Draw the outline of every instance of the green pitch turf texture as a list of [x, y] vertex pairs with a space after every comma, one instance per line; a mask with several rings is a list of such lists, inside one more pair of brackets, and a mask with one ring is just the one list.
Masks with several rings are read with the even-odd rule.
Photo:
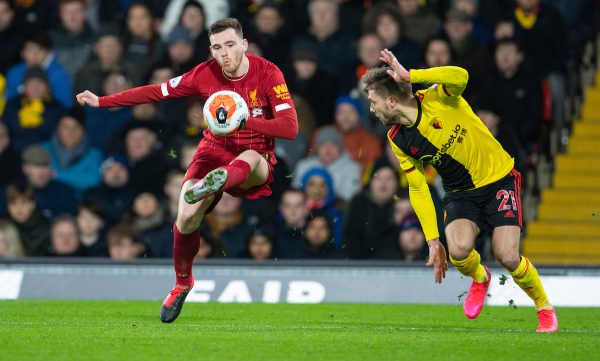
[[159, 360], [163, 361], [212, 360], [473, 360], [600, 360], [600, 309], [562, 308], [558, 310], [560, 329], [558, 334], [538, 334], [534, 332], [537, 321], [533, 308], [487, 307], [476, 321], [466, 319], [460, 306], [345, 304], [295, 305], [188, 303], [177, 321], [172, 324], [162, 324], [159, 320], [160, 302], [120, 301], [42, 301], [21, 300], [0, 302], [0, 360]]

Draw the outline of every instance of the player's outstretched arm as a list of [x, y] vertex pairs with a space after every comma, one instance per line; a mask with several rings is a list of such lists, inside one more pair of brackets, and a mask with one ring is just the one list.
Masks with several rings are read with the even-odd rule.
[[78, 103], [82, 106], [83, 106], [87, 105], [95, 108], [99, 107], [99, 100], [97, 95], [88, 90], [85, 90], [85, 91], [76, 95], [76, 99]]

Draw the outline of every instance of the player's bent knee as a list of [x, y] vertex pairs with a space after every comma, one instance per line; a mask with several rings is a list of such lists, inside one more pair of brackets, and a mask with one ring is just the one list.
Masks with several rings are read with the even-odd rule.
[[449, 245], [449, 253], [451, 257], [455, 260], [462, 260], [466, 259], [469, 255], [472, 249], [471, 247], [466, 245], [460, 244], [452, 244], [454, 245]]
[[520, 258], [519, 254], [515, 254], [511, 253], [509, 254], [503, 254], [499, 255], [496, 257], [499, 263], [505, 268], [510, 271], [512, 271], [516, 270], [520, 263]]

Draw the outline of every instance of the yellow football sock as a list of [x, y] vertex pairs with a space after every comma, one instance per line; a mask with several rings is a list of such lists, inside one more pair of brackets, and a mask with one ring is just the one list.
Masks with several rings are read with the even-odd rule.
[[480, 262], [481, 258], [478, 252], [472, 249], [466, 259], [462, 260], [454, 260], [450, 255], [450, 261], [459, 272], [466, 276], [473, 278], [477, 282], [487, 282], [487, 275], [484, 268]]
[[548, 298], [545, 292], [536, 268], [533, 265], [526, 257], [521, 257], [521, 261], [516, 270], [510, 272], [516, 284], [520, 286], [524, 291], [535, 303], [537, 310], [546, 309], [552, 309], [552, 305], [549, 303]]

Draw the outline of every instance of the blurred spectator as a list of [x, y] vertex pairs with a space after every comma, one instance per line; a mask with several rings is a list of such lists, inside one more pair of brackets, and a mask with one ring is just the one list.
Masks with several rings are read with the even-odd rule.
[[108, 95], [103, 87], [103, 83], [110, 73], [117, 70], [120, 70], [127, 74], [133, 85], [141, 85], [141, 76], [140, 69], [137, 69], [136, 65], [123, 58], [123, 47], [117, 27], [110, 25], [104, 25], [96, 35], [93, 45], [93, 52], [95, 57], [81, 68], [75, 76], [74, 81], [75, 94], [88, 90], [96, 94], [103, 94]]
[[277, 258], [290, 259], [297, 258], [301, 258], [305, 248], [304, 240], [302, 234], [309, 212], [306, 195], [301, 190], [290, 189], [283, 193], [279, 208], [280, 214], [275, 221], [275, 241], [277, 245]]
[[21, 61], [20, 54], [24, 42], [25, 30], [16, 18], [13, 3], [9, 0], [0, 0], [0, 44], [2, 44], [2, 52], [0, 52], [0, 73], [5, 75], [9, 68]]
[[193, 57], [195, 62], [198, 63], [208, 60], [210, 53], [209, 49], [210, 45], [207, 28], [207, 20], [203, 5], [195, 0], [187, 0], [181, 12], [179, 19], [179, 24], [189, 31], [193, 40], [194, 55]]
[[117, 225], [108, 232], [107, 239], [109, 255], [111, 259], [120, 260], [131, 260], [142, 256], [146, 251], [143, 243], [139, 241], [134, 232], [128, 225]]
[[[339, 26], [339, 6], [336, 1], [322, 0], [311, 0], [308, 5], [308, 12], [310, 23], [307, 35], [300, 37], [300, 42], [307, 42], [316, 47], [318, 63], [321, 70], [335, 77], [342, 91], [347, 92], [354, 86], [353, 80], [348, 75], [353, 73], [353, 68], [356, 63], [356, 56], [352, 46], [352, 34], [342, 31]], [[337, 93], [331, 94], [335, 97]], [[328, 89], [328, 91], [333, 91], [333, 89]]]
[[453, 50], [449, 41], [446, 37], [441, 36], [437, 36], [428, 39], [424, 44], [423, 53], [423, 59], [425, 68], [430, 68], [435, 67], [452, 65], [454, 61]]
[[567, 49], [571, 58], [578, 64], [584, 53], [586, 43], [594, 37], [597, 33], [598, 19], [597, 4], [592, 0], [555, 0], [549, 1], [543, 1], [544, 6], [551, 6], [557, 10], [563, 18], [567, 29], [568, 39], [568, 45]]
[[[197, 135], [197, 133], [193, 135], [188, 134], [187, 124], [199, 124], [198, 121], [202, 121], [202, 105], [205, 104], [195, 97], [183, 97], [181, 98], [147, 104], [157, 108], [155, 119], [160, 123], [160, 127], [164, 129], [165, 133], [160, 135], [166, 139], [166, 143], [175, 149], [178, 149], [183, 139]], [[165, 83], [176, 76], [176, 75], [169, 61], [165, 60], [154, 64], [149, 73], [148, 84], [158, 84]], [[199, 112], [194, 114], [196, 119], [189, 118], [189, 113], [188, 109], [195, 103], [200, 103]], [[198, 130], [201, 134], [202, 129]], [[185, 116], [188, 111], [188, 117]]]
[[172, 223], [166, 220], [164, 212], [160, 206], [157, 197], [151, 193], [145, 192], [136, 196], [133, 203], [131, 218], [131, 224], [139, 239], [144, 242], [152, 257], [169, 258], [173, 256]]
[[486, 104], [482, 104], [476, 112], [477, 115], [495, 138], [502, 146], [515, 160], [515, 168], [520, 172], [524, 172], [526, 166], [524, 162], [525, 150], [516, 133], [514, 128], [511, 127], [510, 122], [503, 122], [499, 115], [497, 115], [503, 111], [497, 109], [493, 110], [486, 106]]
[[219, 238], [214, 237], [207, 228], [206, 226], [202, 225], [199, 230], [200, 234], [200, 245], [199, 250], [196, 256], [195, 255], [195, 260], [210, 258], [224, 257], [224, 248], [222, 242]]
[[[493, 24], [493, 20], [489, 18], [491, 14], [486, 14], [486, 12], [495, 12], [498, 16], [501, 12], [493, 9], [494, 5], [490, 6], [484, 2], [477, 0], [453, 0], [453, 8], [466, 14], [471, 18], [473, 25], [472, 37], [476, 41], [486, 47], [490, 45], [493, 39], [492, 33], [489, 24]], [[489, 7], [486, 9], [486, 4]]]
[[187, 170], [193, 159], [197, 147], [197, 143], [189, 141], [184, 143], [181, 147], [179, 155], [179, 169], [184, 172]]
[[174, 169], [168, 172], [164, 186], [164, 192], [165, 196], [161, 201], [161, 206], [166, 215], [166, 218], [172, 223], [176, 220], [178, 209], [180, 192], [181, 190], [184, 178], [184, 172], [178, 169]]
[[425, 260], [428, 254], [428, 251], [424, 233], [423, 232], [417, 217], [410, 217], [404, 221], [400, 228], [396, 247], [398, 251], [400, 258], [405, 261], [410, 261]]
[[25, 254], [18, 231], [16, 227], [10, 220], [0, 219], [0, 259], [5, 258], [21, 258], [25, 256]]
[[241, 203], [241, 198], [234, 197], [227, 193], [223, 193], [222, 197], [218, 204], [215, 206], [214, 210], [205, 217], [206, 223], [212, 234], [223, 241], [225, 248], [225, 256], [235, 258], [243, 257], [245, 251], [247, 252], [246, 246], [247, 240], [252, 231], [252, 227], [246, 223], [246, 215], [242, 212]]
[[[170, 0], [164, 14], [161, 25], [161, 35], [163, 39], [166, 39], [171, 31], [178, 23], [182, 18], [182, 11], [188, 2], [187, 0]], [[201, 4], [204, 11], [205, 17], [204, 23], [210, 26], [215, 20], [226, 18], [229, 16], [230, 8], [229, 0], [193, 0], [200, 4]]]
[[59, 62], [70, 75], [72, 80], [79, 69], [88, 61], [91, 53], [91, 43], [93, 39], [93, 33], [86, 21], [86, 0], [61, 0], [59, 3], [59, 9], [60, 23], [56, 25], [50, 33], [50, 37]]
[[83, 201], [79, 206], [76, 220], [78, 225], [79, 232], [79, 236], [81, 243], [81, 255], [91, 257], [103, 257], [108, 255], [107, 250], [107, 246], [103, 231], [105, 224], [104, 215], [100, 203], [92, 201]]
[[102, 155], [101, 151], [91, 146], [88, 138], [85, 132], [85, 122], [83, 109], [79, 108], [74, 108], [60, 118], [56, 131], [51, 140], [42, 144], [48, 151], [51, 157], [51, 161], [50, 166], [54, 172], [56, 179], [74, 188], [80, 196], [88, 189], [99, 185], [101, 181], [100, 170], [99, 170], [102, 160]]
[[127, 10], [127, 29], [125, 34], [124, 47], [124, 55], [126, 59], [136, 65], [142, 74], [146, 72], [154, 62], [158, 61], [162, 57], [164, 50], [164, 46], [157, 32], [155, 31], [154, 24], [155, 19], [150, 7], [144, 3], [135, 3]]
[[81, 244], [79, 237], [78, 225], [76, 219], [71, 216], [57, 216], [52, 223], [50, 234], [51, 234], [50, 248], [47, 255], [64, 257], [69, 256], [81, 256], [80, 248]]
[[50, 166], [51, 158], [49, 153], [45, 148], [40, 145], [35, 144], [26, 148], [22, 154], [22, 169], [27, 181], [28, 185], [34, 189], [35, 201], [38, 209], [47, 217], [51, 219], [58, 215], [65, 214], [75, 215], [77, 206], [76, 191], [68, 185], [60, 181], [53, 179], [54, 174]]
[[21, 170], [21, 164], [20, 157], [16, 152], [12, 150], [9, 132], [6, 124], [0, 122], [0, 168], [3, 172], [0, 172], [0, 191], [3, 192], [6, 186], [17, 179], [22, 175]]
[[166, 159], [161, 150], [161, 146], [157, 138], [156, 126], [153, 122], [143, 121], [135, 121], [128, 124], [124, 131], [124, 137], [127, 157], [130, 170], [130, 178], [129, 183], [134, 193], [138, 194], [144, 192], [149, 192], [158, 195], [162, 194], [165, 178], [169, 168]]
[[84, 196], [84, 200], [94, 201], [100, 204], [105, 216], [105, 219], [108, 225], [114, 225], [120, 222], [124, 214], [130, 209], [133, 202], [134, 194], [129, 184], [129, 172], [127, 160], [123, 155], [118, 154], [114, 154], [107, 157], [103, 162], [100, 168], [102, 176], [102, 182], [100, 186], [91, 189], [86, 192]]
[[32, 67], [26, 71], [24, 79], [24, 93], [11, 100], [7, 103], [5, 111], [1, 120], [8, 126], [10, 136], [13, 142], [12, 146], [15, 151], [20, 152], [29, 145], [50, 139], [51, 136], [54, 131], [59, 118], [64, 112], [64, 108], [52, 98], [49, 87], [45, 71], [39, 67]]
[[542, 122], [542, 90], [540, 80], [531, 69], [527, 68], [524, 62], [524, 55], [517, 40], [513, 38], [506, 38], [496, 42], [495, 57], [495, 69], [484, 80], [485, 85], [480, 95], [481, 99], [476, 104], [481, 108], [493, 111], [500, 116], [502, 127], [510, 129], [517, 134], [519, 138], [517, 142], [530, 149], [532, 144], [537, 143], [540, 137]]
[[450, 41], [454, 54], [455, 65], [465, 68], [470, 73], [469, 80], [469, 85], [462, 96], [470, 100], [470, 95], [477, 95], [481, 88], [480, 80], [491, 69], [491, 57], [486, 47], [476, 41], [473, 37], [473, 22], [470, 16], [466, 13], [456, 9], [452, 9], [447, 12], [444, 24], [444, 30]]
[[340, 247], [344, 244], [343, 235], [343, 212], [336, 203], [336, 194], [333, 185], [332, 177], [326, 169], [315, 167], [307, 171], [301, 180], [301, 190], [305, 193], [307, 205], [311, 212], [318, 212], [326, 214], [333, 223], [333, 239], [335, 247]]
[[[91, 145], [106, 152], [107, 150], [116, 151], [115, 149], [110, 149], [112, 144], [110, 142], [131, 119], [132, 107], [102, 108], [85, 107], [86, 133], [94, 136], [90, 138]], [[132, 88], [132, 83], [125, 73], [121, 71], [114, 70], [110, 72], [103, 81], [103, 95], [111, 95]]]
[[174, 73], [181, 74], [189, 71], [197, 65], [197, 61], [194, 57], [194, 41], [189, 30], [181, 25], [177, 25], [172, 31], [167, 39], [167, 50], [166, 57], [170, 63]]
[[407, 218], [415, 215], [415, 213], [409, 198], [408, 190], [401, 190], [398, 198], [394, 201], [393, 208], [393, 221], [396, 226], [401, 226]]
[[13, 223], [17, 227], [24, 251], [26, 256], [41, 256], [45, 254], [50, 244], [49, 230], [50, 224], [48, 220], [37, 207], [34, 197], [34, 192], [33, 188], [27, 185], [19, 184], [13, 184], [7, 188], [6, 194], [9, 216]]
[[363, 107], [359, 100], [346, 95], [342, 95], [336, 101], [336, 112], [335, 117], [337, 130], [342, 134], [345, 149], [353, 160], [361, 165], [361, 174], [368, 168], [366, 167], [382, 154], [382, 148], [380, 140], [360, 125], [360, 119], [365, 116]]
[[317, 167], [323, 167], [333, 176], [333, 190], [337, 196], [346, 201], [350, 200], [360, 189], [360, 176], [361, 172], [359, 164], [353, 161], [345, 150], [343, 140], [340, 133], [333, 127], [323, 127], [318, 133], [315, 142], [315, 150], [314, 154], [298, 162], [295, 170], [292, 185], [297, 188], [301, 186], [301, 181], [308, 170]]
[[361, 259], [384, 259], [389, 244], [393, 244], [397, 234], [396, 227], [393, 220], [394, 197], [398, 190], [398, 176], [394, 168], [383, 159], [377, 161], [371, 170], [372, 174], [368, 188], [355, 196], [350, 203], [344, 221], [344, 230], [345, 250], [350, 258]]
[[422, 45], [423, 45], [428, 38], [434, 35], [438, 32], [441, 23], [435, 13], [425, 6], [421, 6], [419, 0], [396, 0], [403, 20], [405, 37]]
[[276, 248], [274, 242], [274, 237], [273, 233], [271, 229], [266, 227], [262, 227], [254, 230], [250, 235], [247, 242], [247, 246], [248, 258], [256, 260], [265, 260], [274, 258]]
[[289, 54], [291, 43], [291, 38], [284, 26], [284, 20], [279, 7], [272, 3], [267, 2], [260, 6], [254, 16], [253, 27], [249, 37], [256, 41], [263, 51], [263, 56], [268, 60], [276, 64], [281, 69], [284, 74], [290, 74]]
[[[544, 4], [539, 0], [515, 0], [514, 14], [512, 18], [515, 29], [515, 35], [522, 43], [525, 56], [533, 65], [532, 69], [539, 76], [547, 81], [550, 87], [552, 104], [552, 117], [554, 129], [557, 135], [562, 138], [562, 133], [565, 126], [565, 97], [566, 93], [565, 74], [569, 52], [568, 47], [566, 24], [561, 14], [551, 7]], [[568, 139], [560, 139], [565, 146]]]
[[26, 38], [21, 54], [23, 61], [16, 65], [10, 68], [7, 74], [7, 83], [6, 96], [8, 100], [14, 99], [20, 94], [24, 93], [25, 75], [28, 69], [36, 67], [41, 67], [45, 70], [53, 98], [65, 108], [70, 108], [73, 103], [73, 91], [72, 80], [70, 76], [58, 61], [52, 50], [52, 46], [49, 37], [42, 33], [37, 33]]
[[363, 31], [366, 33], [375, 33], [381, 38], [384, 47], [392, 51], [402, 65], [407, 69], [417, 68], [419, 64], [420, 47], [417, 43], [407, 38], [405, 32], [405, 26], [400, 12], [395, 5], [388, 3], [381, 3], [368, 11], [365, 15], [363, 22]]
[[290, 86], [293, 92], [301, 96], [310, 106], [316, 120], [316, 126], [321, 126], [333, 123], [333, 108], [335, 99], [339, 88], [335, 77], [334, 76], [324, 72], [319, 68], [318, 55], [315, 45], [308, 42], [296, 42], [293, 47], [292, 52], [294, 75], [290, 82]]
[[329, 259], [342, 258], [342, 251], [337, 249], [334, 245], [333, 233], [333, 226], [331, 220], [326, 214], [320, 213], [311, 213], [308, 218], [303, 234], [306, 245], [305, 254], [300, 258], [311, 259]]

